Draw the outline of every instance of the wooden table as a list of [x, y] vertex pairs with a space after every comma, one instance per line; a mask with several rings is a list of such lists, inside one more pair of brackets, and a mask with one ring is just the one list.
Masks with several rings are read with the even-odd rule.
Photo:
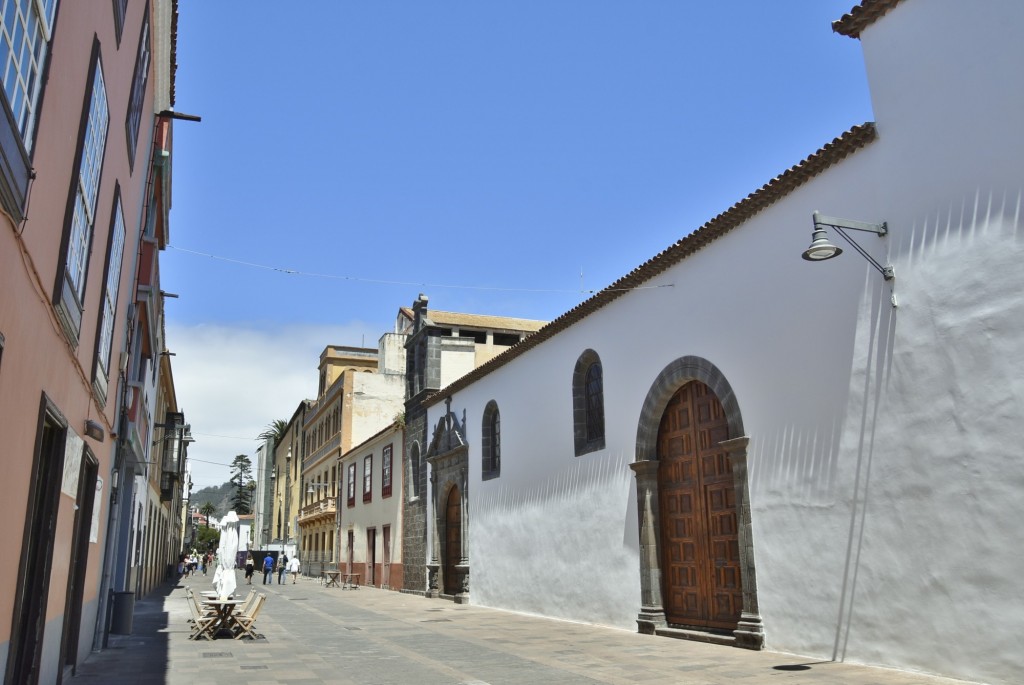
[[327, 581], [324, 587], [339, 587], [338, 581], [340, 573], [339, 571], [324, 571]]
[[359, 580], [360, 574], [356, 573], [344, 573], [344, 578], [342, 586], [342, 589], [359, 589]]
[[234, 610], [237, 605], [242, 604], [245, 600], [237, 599], [229, 599], [223, 600], [216, 597], [206, 598], [202, 598], [202, 604], [212, 606], [216, 611], [216, 618], [204, 632], [212, 639], [216, 638], [219, 632], [226, 630], [233, 636], [235, 624], [234, 615]]

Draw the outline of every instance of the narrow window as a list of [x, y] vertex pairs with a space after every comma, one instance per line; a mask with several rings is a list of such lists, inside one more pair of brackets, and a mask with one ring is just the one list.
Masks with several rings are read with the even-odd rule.
[[116, 38], [119, 44], [120, 42], [124, 26], [128, 0], [113, 0], [114, 23], [115, 27]]
[[414, 442], [410, 449], [409, 468], [409, 472], [407, 482], [409, 502], [417, 499], [420, 495], [419, 483], [420, 461], [421, 463], [419, 442]]
[[586, 392], [586, 405], [587, 441], [591, 442], [602, 439], [604, 435], [603, 390], [603, 381], [602, 368], [600, 362], [595, 362], [588, 367], [585, 384]]
[[53, 23], [57, 0], [7, 0], [3, 5], [0, 26], [0, 78], [3, 82], [0, 97], [4, 104], [0, 109], [0, 175], [4, 182], [0, 182], [0, 202], [17, 221], [24, 218], [25, 203], [31, 167], [30, 160], [42, 88], [42, 72], [49, 53], [48, 45], [53, 33]]
[[96, 366], [94, 374], [94, 387], [100, 396], [105, 398], [110, 376], [110, 367], [112, 352], [113, 333], [121, 274], [125, 236], [124, 218], [118, 190], [115, 190], [115, 201], [110, 242], [107, 261], [107, 273], [103, 297], [99, 333], [99, 341], [96, 352]]
[[382, 497], [390, 497], [392, 494], [392, 473], [393, 447], [389, 444], [383, 448], [382, 461]]
[[605, 440], [603, 369], [601, 360], [595, 351], [588, 349], [581, 354], [575, 365], [572, 381], [574, 448], [576, 457], [605, 448]]
[[348, 467], [347, 496], [347, 506], [352, 508], [355, 504], [355, 489], [356, 465], [353, 461]]
[[151, 55], [150, 50], [150, 35], [149, 13], [147, 4], [142, 26], [125, 125], [127, 138], [127, 147], [130, 166], [134, 167], [135, 156], [138, 140], [144, 102], [148, 79]]
[[372, 463], [373, 459], [372, 455], [364, 457], [363, 480], [363, 501], [367, 502], [371, 501], [372, 495]]
[[102, 67], [97, 51], [92, 76], [92, 85], [76, 178], [73, 183], [70, 221], [66, 229], [67, 243], [61, 278], [58, 283], [57, 307], [66, 331], [76, 344], [81, 325], [89, 251], [94, 230], [99, 186], [109, 119]]
[[496, 403], [492, 400], [487, 405], [484, 410], [482, 430], [482, 476], [484, 480], [495, 478], [500, 475], [500, 413]]

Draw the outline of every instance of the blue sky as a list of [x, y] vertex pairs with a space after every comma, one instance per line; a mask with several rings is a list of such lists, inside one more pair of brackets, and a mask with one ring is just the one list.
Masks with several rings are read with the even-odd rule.
[[273, 419], [289, 417], [299, 401], [315, 392], [317, 356], [326, 344], [374, 346], [397, 312], [425, 291], [437, 309], [551, 320], [637, 266], [846, 130], [872, 118], [859, 42], [833, 33], [829, 23], [851, 9], [852, 0], [733, 1], [623, 0], [309, 2], [305, 13], [276, 12], [271, 5], [189, 1], [180, 4], [176, 110], [203, 117], [202, 123], [175, 123], [171, 245], [162, 258], [163, 287], [182, 296], [168, 302], [168, 346], [173, 352], [178, 398], [199, 441], [192, 448], [194, 478], [199, 487], [228, 480], [227, 465], [237, 453], [255, 454], [252, 436]]

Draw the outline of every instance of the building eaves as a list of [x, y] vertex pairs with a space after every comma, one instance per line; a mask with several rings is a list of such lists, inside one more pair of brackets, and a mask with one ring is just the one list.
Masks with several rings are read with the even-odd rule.
[[904, 0], [864, 0], [846, 14], [832, 23], [832, 29], [836, 33], [853, 38], [859, 38], [862, 31], [897, 5]]
[[427, 315], [433, 324], [439, 326], [462, 326], [483, 329], [517, 331], [538, 331], [549, 322], [543, 321], [486, 315], [479, 315], [450, 312], [439, 310], [429, 310]]
[[423, 406], [432, 406], [444, 398], [466, 387], [585, 318], [631, 290], [635, 289], [747, 221], [827, 169], [876, 139], [876, 127], [872, 121], [854, 127], [799, 163], [784, 172], [728, 209], [598, 293], [552, 321], [537, 332], [447, 386], [425, 398]]
[[338, 462], [344, 461], [355, 454], [364, 452], [370, 445], [379, 440], [389, 432], [396, 432], [405, 426], [398, 421], [395, 421], [354, 447], [351, 448], [346, 452], [338, 457]]

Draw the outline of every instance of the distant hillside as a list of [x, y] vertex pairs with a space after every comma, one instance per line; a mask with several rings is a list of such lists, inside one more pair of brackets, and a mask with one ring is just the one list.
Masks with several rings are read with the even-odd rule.
[[231, 508], [231, 501], [233, 492], [233, 488], [230, 482], [226, 482], [219, 486], [211, 486], [197, 491], [193, 491], [190, 498], [190, 506], [196, 507], [201, 509], [206, 503], [211, 503], [215, 508], [214, 517], [219, 519], [226, 515]]

